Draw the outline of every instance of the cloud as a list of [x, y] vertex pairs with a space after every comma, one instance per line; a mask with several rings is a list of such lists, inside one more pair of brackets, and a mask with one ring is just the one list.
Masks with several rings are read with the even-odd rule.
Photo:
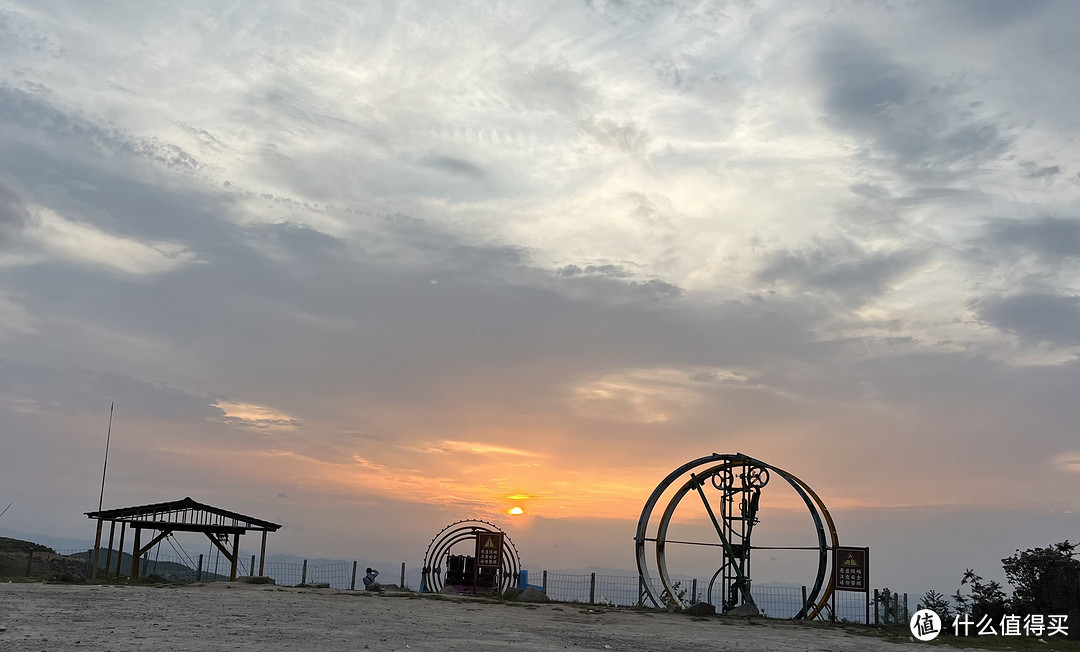
[[1051, 461], [1051, 466], [1058, 470], [1070, 473], [1080, 473], [1080, 451], [1071, 451], [1056, 455]]
[[483, 455], [522, 457], [545, 457], [534, 452], [481, 442], [475, 442], [444, 440], [434, 445], [420, 449], [422, 452], [433, 453], [465, 453]]
[[[975, 243], [988, 249], [987, 258], [999, 263], [1015, 263], [1017, 255], [1033, 255], [1044, 264], [1058, 266], [1068, 261], [1080, 259], [1080, 219], [1045, 215], [1032, 219], [996, 218], [987, 221], [983, 235]], [[1002, 260], [1003, 253], [1009, 257]]]
[[1004, 332], [1013, 333], [1030, 342], [1043, 342], [1060, 346], [1072, 346], [1080, 343], [1080, 296], [1067, 296], [1035, 292], [1029, 292], [1009, 296], [981, 299], [976, 306], [979, 317], [986, 323]]
[[445, 171], [451, 174], [470, 178], [477, 181], [482, 180], [486, 177], [486, 173], [481, 167], [462, 159], [446, 156], [435, 156], [426, 160], [425, 164], [433, 168]]
[[973, 171], [986, 162], [1003, 157], [1014, 141], [995, 123], [959, 109], [964, 92], [963, 84], [919, 74], [912, 68], [896, 60], [889, 50], [842, 30], [828, 30], [823, 37], [829, 43], [820, 50], [814, 65], [824, 84], [826, 120], [840, 130], [857, 133], [870, 160], [881, 159], [893, 170], [914, 180], [953, 180], [957, 174]]
[[1023, 174], [1025, 178], [1032, 179], [1050, 178], [1062, 174], [1062, 169], [1060, 165], [1044, 166], [1040, 166], [1036, 163], [1032, 161], [1022, 161], [1021, 166], [1024, 170]]
[[34, 212], [36, 224], [26, 231], [26, 237], [50, 255], [69, 262], [103, 268], [132, 275], [153, 275], [172, 271], [197, 259], [195, 255], [180, 243], [164, 241], [146, 243], [108, 233], [91, 225], [65, 218], [47, 209], [37, 208]]
[[917, 251], [891, 251], [867, 252], [858, 243], [845, 239], [839, 239], [799, 251], [782, 251], [772, 254], [757, 276], [760, 281], [779, 284], [805, 291], [821, 291], [841, 297], [847, 303], [857, 305], [887, 292], [891, 283], [914, 270], [926, 255]]
[[11, 183], [0, 175], [0, 247], [5, 246], [8, 242], [11, 233], [16, 233], [32, 223], [33, 218], [21, 195]]
[[223, 412], [222, 421], [228, 424], [259, 431], [270, 431], [293, 430], [299, 425], [297, 421], [285, 413], [270, 407], [255, 404], [230, 401], [218, 401], [212, 405]]

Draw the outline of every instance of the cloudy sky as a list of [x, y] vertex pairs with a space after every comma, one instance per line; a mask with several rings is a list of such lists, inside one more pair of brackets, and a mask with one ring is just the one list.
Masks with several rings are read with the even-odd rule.
[[0, 504], [14, 503], [0, 527], [90, 539], [110, 402], [116, 402], [106, 508], [191, 497], [286, 525], [270, 542], [276, 552], [420, 561], [429, 539], [450, 521], [479, 516], [508, 527], [528, 568], [633, 567], [633, 526], [648, 494], [671, 469], [702, 454], [745, 452], [791, 471], [814, 487], [833, 511], [843, 543], [872, 546], [876, 586], [952, 591], [967, 566], [988, 574], [1012, 550], [1080, 537], [1080, 81], [1080, 6], [1073, 2], [720, 2], [444, 3], [168, 2], [104, 3], [0, 0]]

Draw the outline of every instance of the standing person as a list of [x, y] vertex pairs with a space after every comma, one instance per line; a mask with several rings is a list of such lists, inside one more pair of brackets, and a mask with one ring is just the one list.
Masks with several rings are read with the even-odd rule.
[[374, 590], [379, 586], [376, 582], [376, 578], [379, 574], [379, 571], [369, 567], [366, 570], [366, 574], [363, 579], [363, 583], [365, 587], [365, 590]]

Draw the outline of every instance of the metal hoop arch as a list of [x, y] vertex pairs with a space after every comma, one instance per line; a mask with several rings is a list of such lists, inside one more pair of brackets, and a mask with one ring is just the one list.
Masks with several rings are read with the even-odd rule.
[[[775, 473], [786, 481], [802, 499], [813, 520], [817, 537], [818, 565], [812, 590], [808, 593], [806, 603], [793, 619], [814, 619], [827, 607], [835, 589], [831, 575], [826, 579], [829, 563], [829, 551], [838, 547], [839, 542], [834, 522], [822, 499], [802, 480], [778, 467], [740, 453], [734, 455], [714, 453], [689, 462], [677, 468], [661, 481], [646, 502], [640, 515], [635, 536], [635, 550], [641, 585], [654, 606], [682, 606], [675, 596], [666, 561], [667, 530], [676, 507], [687, 493], [702, 486], [709, 479], [713, 479], [713, 486], [719, 489], [729, 484], [733, 467], [752, 465], [763, 470], [767, 481], [769, 471]], [[690, 477], [676, 492], [670, 500], [659, 521], [655, 538], [648, 538], [648, 528], [655, 508], [662, 495], [679, 479], [689, 473]], [[650, 540], [656, 542], [656, 560], [660, 583], [658, 587], [649, 572], [647, 544]], [[718, 571], [709, 582], [709, 596], [716, 578]], [[718, 474], [721, 478], [721, 487], [714, 482]], [[706, 465], [710, 466], [695, 473], [694, 471]], [[710, 517], [715, 519], [710, 510]], [[730, 548], [723, 544], [730, 553]]]
[[467, 519], [449, 524], [433, 538], [426, 551], [422, 573], [424, 585], [429, 592], [440, 592], [443, 587], [442, 570], [439, 565], [444, 556], [457, 544], [470, 539], [475, 539], [479, 532], [503, 533], [502, 565], [499, 571], [499, 593], [501, 594], [516, 584], [520, 575], [521, 565], [519, 554], [508, 534], [490, 522], [477, 519]]

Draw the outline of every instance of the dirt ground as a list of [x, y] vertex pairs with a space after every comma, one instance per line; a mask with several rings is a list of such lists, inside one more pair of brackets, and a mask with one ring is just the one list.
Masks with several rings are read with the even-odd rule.
[[630, 651], [711, 650], [871, 652], [928, 649], [923, 643], [889, 643], [881, 639], [854, 634], [839, 627], [757, 619], [692, 618], [682, 614], [566, 603], [537, 605], [440, 596], [420, 597], [406, 593], [371, 593], [227, 583], [181, 586], [132, 586], [2, 583], [0, 589], [0, 650], [110, 650], [119, 652], [139, 650], [333, 650], [488, 651], [501, 650], [540, 651], [565, 650]]

